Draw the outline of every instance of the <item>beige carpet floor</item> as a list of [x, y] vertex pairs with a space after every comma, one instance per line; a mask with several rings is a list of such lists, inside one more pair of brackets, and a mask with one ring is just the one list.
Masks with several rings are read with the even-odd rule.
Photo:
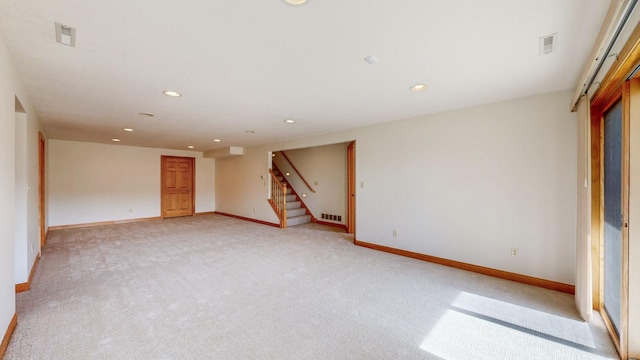
[[590, 324], [580, 320], [571, 295], [485, 276], [354, 246], [352, 237], [333, 228], [310, 224], [284, 230], [215, 215], [51, 232], [30, 291], [17, 295], [19, 322], [8, 349], [5, 359], [256, 359], [616, 359], [616, 353], [600, 319]]

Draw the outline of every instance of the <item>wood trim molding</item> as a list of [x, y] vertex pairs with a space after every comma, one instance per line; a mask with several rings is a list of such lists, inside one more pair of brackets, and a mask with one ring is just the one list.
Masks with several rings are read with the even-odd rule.
[[346, 231], [347, 231], [347, 226], [343, 224], [339, 224], [335, 223], [327, 222], [319, 220], [316, 220], [315, 223], [322, 225], [334, 227], [342, 229]]
[[31, 269], [29, 277], [27, 282], [26, 283], [16, 284], [15, 287], [15, 291], [16, 293], [23, 292], [30, 290], [30, 285], [37, 268], [37, 266], [42, 255], [38, 255], [35, 259]]
[[201, 216], [208, 215], [212, 215], [216, 213], [215, 211], [209, 211], [207, 212], [198, 212], [193, 215], [196, 216]]
[[603, 133], [602, 118], [602, 110], [591, 107], [591, 137], [590, 141], [591, 149], [591, 156], [590, 160], [591, 168], [591, 238], [592, 242], [591, 246], [592, 262], [592, 294], [593, 308], [599, 310], [602, 303], [602, 284], [603, 270], [600, 265], [603, 259], [602, 243], [603, 229], [601, 225], [603, 217], [602, 188], [603, 171], [602, 167], [603, 155], [603, 150], [601, 145]]
[[354, 244], [360, 246], [397, 255], [399, 255], [424, 261], [447, 266], [459, 269], [499, 278], [522, 283], [535, 286], [572, 294], [575, 294], [575, 286], [543, 279], [533, 277], [475, 265], [413, 252], [389, 247], [365, 242], [354, 239]]
[[592, 107], [606, 107], [604, 103], [615, 97], [615, 93], [619, 91], [622, 85], [633, 71], [640, 65], [640, 24], [638, 24], [629, 38], [626, 44], [617, 56], [617, 61], [611, 67], [603, 79], [599, 88], [593, 96], [591, 102]]
[[62, 230], [66, 229], [81, 228], [109, 225], [123, 224], [128, 223], [144, 222], [148, 221], [159, 220], [163, 218], [159, 217], [152, 217], [132, 219], [119, 220], [98, 222], [87, 223], [66, 225], [54, 226], [49, 226], [48, 231]]
[[629, 202], [630, 186], [630, 144], [631, 102], [631, 85], [630, 81], [625, 81], [623, 85], [622, 94], [623, 107], [622, 126], [622, 175], [621, 179], [622, 183], [622, 222], [621, 226], [622, 244], [622, 263], [621, 286], [620, 308], [621, 312], [620, 317], [620, 347], [619, 352], [622, 359], [628, 359], [629, 341], [629, 246], [629, 210], [630, 206]]
[[242, 220], [256, 223], [269, 226], [280, 228], [280, 224], [273, 223], [255, 219], [245, 217], [237, 215], [230, 214], [216, 211], [215, 214], [234, 218]]
[[9, 342], [17, 325], [18, 318], [17, 313], [14, 313], [14, 315], [5, 333], [1, 344], [0, 345], [0, 359], [3, 359], [9, 344]]
[[355, 166], [356, 142], [354, 139], [347, 147], [347, 210], [346, 223], [347, 233], [351, 234], [355, 234], [355, 229], [356, 221], [355, 223], [356, 201], [356, 170]]
[[15, 287], [15, 292], [18, 293], [25, 292], [29, 290], [30, 290], [30, 283], [28, 282], [24, 283], [16, 284]]

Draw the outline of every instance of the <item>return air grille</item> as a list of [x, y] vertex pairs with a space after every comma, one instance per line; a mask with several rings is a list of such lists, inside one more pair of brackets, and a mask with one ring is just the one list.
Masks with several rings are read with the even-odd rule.
[[539, 54], [542, 55], [547, 55], [553, 53], [555, 49], [556, 38], [557, 34], [553, 34], [545, 36], [539, 38]]

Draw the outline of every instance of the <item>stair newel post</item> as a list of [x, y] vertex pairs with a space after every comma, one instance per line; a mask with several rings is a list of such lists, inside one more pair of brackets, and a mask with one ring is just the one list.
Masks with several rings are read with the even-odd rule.
[[285, 183], [284, 182], [282, 190], [283, 192], [281, 205], [282, 203], [282, 217], [281, 228], [286, 228], [287, 226], [287, 209], [286, 204], [287, 188], [287, 184]]

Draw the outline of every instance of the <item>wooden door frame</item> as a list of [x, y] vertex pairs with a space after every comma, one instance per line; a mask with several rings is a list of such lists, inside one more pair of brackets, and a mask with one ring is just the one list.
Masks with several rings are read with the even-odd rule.
[[355, 223], [356, 201], [355, 197], [356, 189], [356, 173], [355, 160], [356, 142], [352, 141], [347, 147], [347, 233], [354, 234], [354, 240], [355, 242], [356, 221]]
[[161, 163], [160, 170], [161, 174], [160, 181], [161, 181], [160, 192], [161, 207], [160, 212], [161, 212], [160, 217], [164, 219], [164, 186], [165, 178], [164, 165], [165, 159], [188, 159], [191, 163], [191, 216], [195, 216], [195, 194], [196, 190], [195, 171], [195, 157], [185, 157], [177, 156], [161, 155]]
[[629, 220], [630, 160], [630, 77], [640, 65], [640, 24], [638, 24], [624, 46], [617, 55], [617, 61], [611, 66], [591, 100], [591, 166], [592, 174], [591, 203], [592, 272], [593, 280], [593, 305], [595, 309], [600, 311], [620, 356], [623, 360], [628, 358], [629, 304], [629, 227], [622, 226], [622, 266], [621, 313], [620, 337], [616, 336], [606, 315], [603, 310], [603, 238], [604, 234], [603, 177], [603, 114], [621, 97], [623, 102], [622, 175], [622, 223], [627, 225]]
[[46, 216], [45, 218], [46, 210], [46, 199], [45, 192], [46, 188], [45, 184], [46, 174], [46, 142], [43, 134], [39, 132], [38, 141], [39, 175], [38, 189], [39, 203], [39, 221], [40, 243], [41, 249], [46, 243]]

